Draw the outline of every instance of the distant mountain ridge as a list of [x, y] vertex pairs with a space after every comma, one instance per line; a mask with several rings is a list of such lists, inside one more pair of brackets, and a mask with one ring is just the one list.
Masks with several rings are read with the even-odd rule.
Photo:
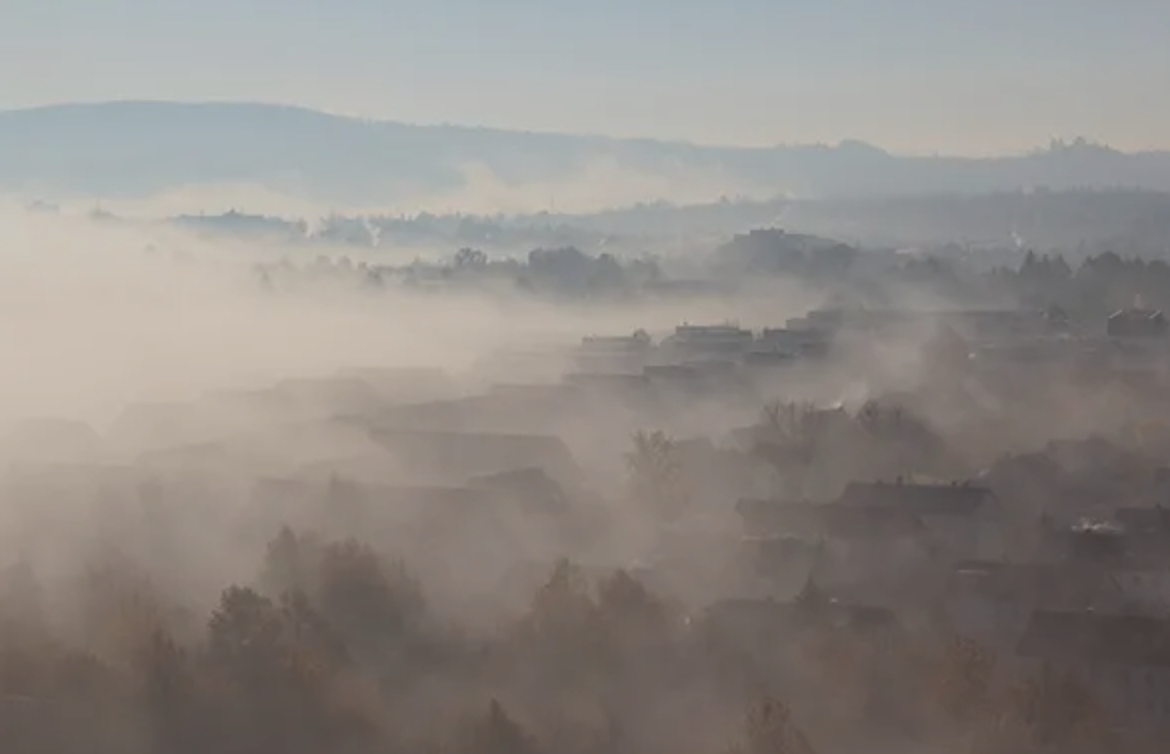
[[711, 174], [758, 191], [814, 197], [1014, 191], [1034, 187], [1052, 188], [1123, 187], [1170, 191], [1170, 152], [1125, 153], [1080, 141], [1025, 155], [990, 158], [898, 156], [859, 141], [825, 145], [740, 148], [579, 135], [523, 132], [459, 126], [423, 126], [336, 116], [293, 106], [221, 103], [113, 102], [63, 105], [0, 112], [0, 191], [32, 195], [143, 196], [179, 186], [249, 183], [329, 202], [389, 202], [412, 194], [453, 192], [465, 185], [467, 165], [483, 166], [506, 185], [567, 183], [601, 161], [638, 173], [664, 177]]

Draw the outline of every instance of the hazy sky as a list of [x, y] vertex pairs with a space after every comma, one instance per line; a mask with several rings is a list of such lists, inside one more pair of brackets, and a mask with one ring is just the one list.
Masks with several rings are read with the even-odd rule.
[[1084, 136], [1125, 148], [1170, 147], [1170, 3], [1165, 0], [385, 0], [0, 0], [0, 109], [75, 100], [150, 99], [279, 101], [380, 118], [671, 138], [730, 144], [767, 144], [860, 138], [900, 151], [977, 153], [1029, 148], [1059, 137]]

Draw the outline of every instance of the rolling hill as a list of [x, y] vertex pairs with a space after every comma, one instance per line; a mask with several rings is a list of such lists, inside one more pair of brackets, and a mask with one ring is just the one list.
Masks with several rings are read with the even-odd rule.
[[1030, 188], [1128, 187], [1170, 191], [1170, 152], [1125, 153], [1079, 140], [1023, 155], [984, 159], [935, 156], [899, 156], [860, 142], [827, 145], [736, 148], [580, 135], [534, 133], [454, 126], [424, 126], [342, 117], [290, 106], [222, 103], [118, 102], [62, 105], [0, 112], [0, 191], [38, 197], [77, 196], [138, 197], [189, 185], [251, 184], [327, 202], [387, 202], [422, 192], [431, 195], [457, 191], [467, 180], [466, 167], [480, 166], [505, 185], [569, 183], [600, 162], [637, 175], [659, 176], [666, 182], [677, 176], [719, 176], [720, 182], [760, 192], [810, 197], [939, 193], [982, 193]]

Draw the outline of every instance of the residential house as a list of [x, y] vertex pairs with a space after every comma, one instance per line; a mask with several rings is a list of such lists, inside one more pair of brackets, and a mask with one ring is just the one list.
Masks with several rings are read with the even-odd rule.
[[1165, 314], [1160, 310], [1156, 310], [1137, 306], [1116, 311], [1107, 318], [1106, 329], [1107, 335], [1112, 338], [1164, 338], [1170, 330]]
[[770, 374], [773, 370], [787, 368], [796, 364], [798, 358], [796, 353], [790, 351], [776, 350], [754, 350], [742, 355], [742, 365], [749, 370], [751, 375]]
[[1115, 510], [1113, 518], [1129, 538], [1146, 540], [1164, 545], [1170, 555], [1170, 508], [1155, 505], [1151, 507], [1121, 507]]
[[1002, 508], [989, 488], [967, 482], [946, 484], [925, 484], [897, 482], [849, 483], [837, 501], [842, 506], [899, 509], [918, 517], [931, 531], [936, 542], [944, 554], [955, 561], [979, 558], [1000, 559], [1004, 552], [1007, 526]]
[[1128, 558], [1109, 565], [1109, 572], [1132, 606], [1146, 614], [1170, 615], [1170, 564], [1163, 560], [1161, 561], [1135, 558]]
[[801, 354], [823, 348], [828, 342], [828, 337], [823, 330], [812, 328], [764, 328], [755, 343], [756, 350], [760, 351], [779, 352], [791, 354]]
[[1018, 551], [1031, 555], [1036, 549], [1035, 537], [1037, 533], [1034, 525], [1047, 510], [1060, 502], [1063, 497], [1061, 466], [1047, 453], [1039, 452], [1002, 456], [992, 466], [980, 473], [979, 480], [1011, 509], [1019, 523], [1025, 524], [1010, 534]]
[[648, 365], [643, 368], [643, 374], [650, 383], [658, 387], [689, 392], [695, 392], [705, 390], [709, 385], [709, 380], [696, 365], [676, 363], [672, 364]]
[[285, 390], [277, 389], [274, 385], [260, 389], [238, 389], [209, 391], [198, 397], [194, 402], [199, 414], [215, 416], [237, 431], [253, 427], [258, 423], [287, 421], [306, 417], [298, 416], [301, 402], [295, 394], [296, 387]]
[[576, 349], [572, 347], [543, 347], [536, 346], [528, 348], [495, 349], [475, 361], [470, 370], [470, 376], [494, 382], [507, 379], [517, 374], [524, 374], [535, 380], [546, 381], [553, 381], [571, 365], [576, 355]]
[[903, 633], [903, 626], [894, 612], [880, 607], [843, 603], [828, 597], [811, 581], [798, 595], [788, 600], [736, 598], [718, 600], [691, 621], [695, 629], [723, 646], [732, 646], [760, 657], [780, 658], [785, 655], [799, 659], [806, 648], [792, 640], [803, 633], [839, 631], [877, 641], [889, 640]]
[[585, 397], [584, 392], [577, 386], [561, 381], [553, 383], [495, 383], [489, 388], [488, 395], [497, 399], [500, 411], [527, 411], [555, 415], [579, 410]]
[[994, 309], [947, 312], [944, 316], [948, 323], [970, 337], [991, 340], [1002, 340], [1023, 337], [1043, 337], [1059, 331], [1062, 326], [1061, 312], [1054, 310], [1050, 312], [1024, 309]]
[[821, 549], [818, 567], [818, 581], [822, 586], [838, 588], [892, 581], [907, 578], [935, 558], [935, 547], [929, 529], [917, 515], [904, 509], [887, 506], [852, 507], [834, 503], [799, 503], [778, 501], [743, 499], [736, 504], [746, 535], [757, 537], [793, 537], [818, 544]]
[[652, 347], [653, 343], [649, 335], [643, 330], [638, 330], [628, 336], [587, 336], [582, 339], [580, 350], [586, 352], [595, 352], [608, 353], [617, 352], [644, 351]]
[[562, 376], [565, 384], [579, 388], [583, 394], [591, 398], [621, 405], [645, 406], [653, 403], [655, 396], [654, 386], [649, 378], [641, 373], [581, 372], [571, 372]]
[[1089, 611], [1067, 612], [1038, 610], [1032, 616], [1018, 644], [1016, 655], [1046, 683], [1059, 682], [1067, 677], [1076, 680], [1102, 706], [1107, 721], [1121, 733], [1166, 732], [1170, 727], [1170, 621], [1163, 618], [1133, 615], [1110, 615]]
[[748, 537], [740, 539], [734, 564], [735, 571], [729, 580], [734, 583], [733, 593], [758, 599], [790, 600], [795, 598], [815, 576], [819, 564], [823, 562], [824, 550], [823, 543], [790, 536], [768, 537]]
[[736, 503], [736, 512], [740, 517], [745, 535], [758, 537], [791, 536], [812, 540], [828, 537], [838, 537], [898, 535], [924, 532], [923, 522], [917, 514], [904, 508], [889, 506], [849, 506], [838, 503], [823, 503], [769, 499], [743, 498]]
[[629, 336], [595, 336], [583, 338], [574, 359], [575, 367], [582, 371], [622, 371], [639, 369], [654, 352], [654, 345], [649, 335], [642, 329]]
[[396, 404], [380, 411], [345, 415], [346, 421], [373, 429], [403, 429], [442, 432], [541, 432], [560, 418], [576, 415], [586, 403], [587, 394], [570, 383], [561, 383], [559, 377], [556, 383], [512, 384], [494, 384], [484, 393], [419, 403]]
[[342, 421], [314, 419], [305, 421], [282, 421], [227, 433], [213, 441], [167, 446], [139, 454], [137, 464], [148, 467], [203, 469], [210, 473], [218, 471], [250, 475], [283, 475], [302, 464], [324, 459], [332, 459], [379, 450], [364, 428]]
[[1106, 571], [1122, 591], [1131, 607], [1149, 614], [1170, 614], [1170, 530], [1165, 529], [1164, 513], [1158, 509], [1145, 510], [1129, 508], [1119, 510], [1116, 515], [1119, 522], [1085, 522], [1066, 531], [1063, 550], [1065, 562], [1072, 565], [1086, 565]]
[[419, 480], [463, 480], [473, 477], [526, 468], [540, 468], [559, 482], [571, 484], [581, 480], [581, 472], [563, 439], [553, 435], [469, 432], [417, 431], [387, 428], [371, 430], [370, 437], [400, 463], [413, 471]]
[[957, 563], [951, 571], [941, 599], [942, 610], [956, 631], [989, 647], [1001, 650], [1011, 650], [1019, 640], [1033, 612], [1038, 609], [1073, 611], [1095, 610], [1102, 613], [1117, 614], [1126, 608], [1126, 594], [1107, 570], [1090, 566], [1033, 563], [1023, 564], [976, 560]]
[[111, 424], [106, 433], [106, 445], [118, 451], [132, 453], [174, 445], [213, 440], [226, 433], [239, 430], [236, 425], [217, 413], [207, 411], [192, 401], [172, 401], [168, 402], [142, 402], [130, 404], [121, 411]]
[[564, 488], [540, 467], [528, 467], [519, 469], [509, 470], [472, 478], [468, 483], [469, 488], [484, 490], [515, 505], [526, 513], [542, 515], [562, 515], [570, 509], [571, 501]]
[[661, 348], [669, 354], [675, 354], [687, 359], [717, 356], [737, 356], [751, 349], [754, 339], [753, 331], [732, 324], [716, 325], [695, 325], [685, 324], [677, 327], [672, 335], [663, 340]]
[[277, 383], [270, 390], [286, 401], [291, 413], [284, 419], [327, 417], [338, 415], [368, 414], [385, 406], [388, 401], [378, 390], [359, 377], [336, 377], [287, 379]]
[[340, 378], [358, 379], [370, 386], [383, 401], [394, 402], [414, 402], [434, 400], [450, 397], [457, 392], [457, 386], [451, 376], [441, 369], [421, 367], [357, 367], [339, 370], [336, 375]]

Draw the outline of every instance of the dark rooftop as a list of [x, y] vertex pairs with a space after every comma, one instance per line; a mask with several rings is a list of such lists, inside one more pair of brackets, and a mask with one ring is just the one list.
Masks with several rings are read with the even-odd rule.
[[1170, 535], [1170, 509], [1159, 507], [1140, 508], [1136, 507], [1125, 507], [1116, 509], [1114, 516], [1117, 522], [1129, 533], [1154, 534], [1165, 534]]
[[1068, 609], [1094, 609], [1116, 612], [1120, 611], [1124, 603], [1124, 594], [1108, 570], [1098, 567], [1063, 564], [1030, 563], [1026, 564], [991, 561], [965, 561], [957, 564], [952, 571], [948, 590], [953, 594], [974, 594], [990, 600], [1015, 601], [1033, 606]]
[[926, 529], [918, 513], [899, 506], [883, 505], [861, 506], [849, 506], [838, 503], [816, 503], [746, 498], [737, 501], [736, 510], [750, 527], [769, 529], [778, 534], [813, 529], [821, 535], [846, 539], [875, 539], [885, 537], [916, 536]]
[[948, 515], [969, 516], [974, 514], [992, 494], [988, 488], [969, 483], [931, 484], [876, 482], [872, 483], [850, 482], [837, 502], [845, 506], [868, 506], [898, 508], [910, 511], [918, 515]]
[[1160, 310], [1149, 309], [1145, 308], [1131, 307], [1113, 312], [1109, 317], [1110, 320], [1128, 319], [1135, 320], [1160, 320], [1165, 318], [1164, 313]]
[[814, 620], [825, 620], [834, 627], [865, 632], [898, 629], [901, 625], [895, 614], [887, 608], [874, 606], [847, 604], [836, 601], [823, 595], [811, 584], [808, 591], [790, 602], [767, 599], [724, 599], [713, 604], [704, 612], [707, 620], [727, 628], [747, 629], [755, 633], [765, 633], [805, 625]]
[[1071, 612], [1037, 611], [1033, 615], [1017, 647], [1017, 653], [1022, 656], [1056, 662], [1079, 663], [1088, 662], [1127, 666], [1170, 666], [1170, 621], [1154, 617], [1134, 615], [1105, 615], [1092, 612]]

